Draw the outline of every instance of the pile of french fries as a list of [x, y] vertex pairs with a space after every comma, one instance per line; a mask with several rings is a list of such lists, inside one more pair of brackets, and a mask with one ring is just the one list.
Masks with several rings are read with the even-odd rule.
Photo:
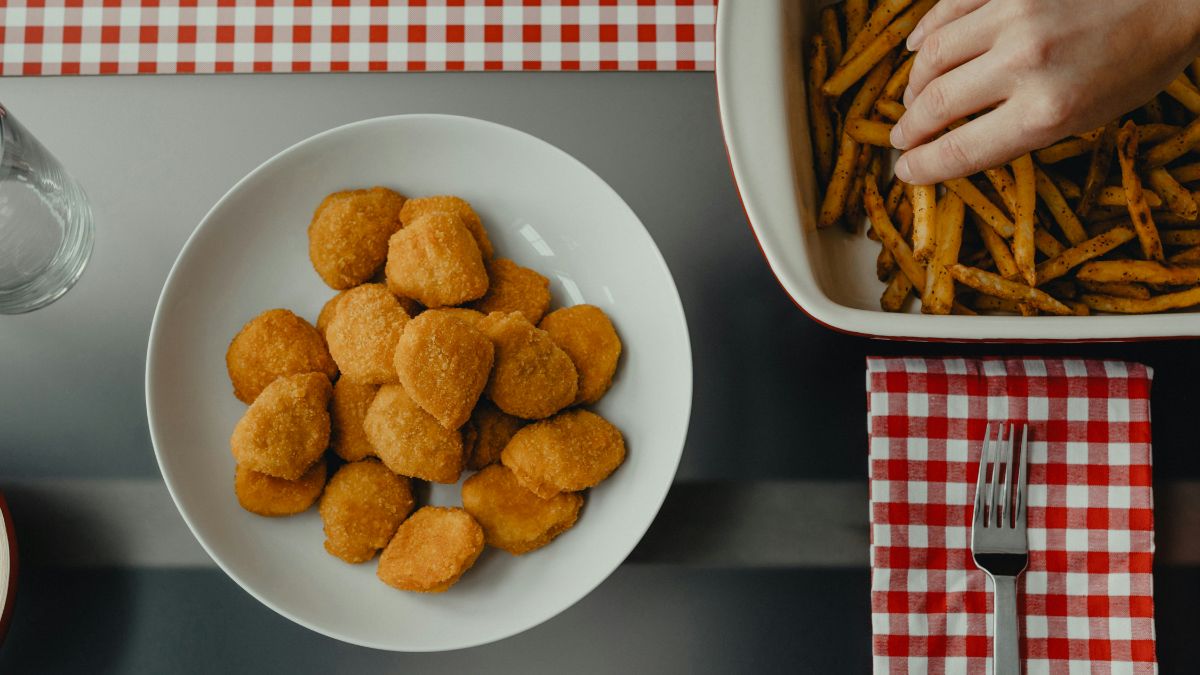
[[893, 124], [905, 113], [901, 100], [915, 58], [902, 44], [934, 0], [845, 0], [821, 10], [819, 25], [807, 48], [806, 87], [816, 175], [823, 191], [818, 225], [856, 231], [865, 214], [870, 224], [866, 235], [882, 243], [875, 271], [886, 287], [880, 299], [884, 311], [903, 311], [915, 294], [926, 314], [1086, 315], [1093, 312], [1150, 313], [1200, 306], [1200, 195], [1189, 188], [1200, 182], [1200, 163], [1188, 155], [1200, 145], [1200, 59], [1143, 107], [1103, 127], [1074, 136], [979, 174], [934, 185], [909, 185], [889, 175], [895, 152], [888, 141]]

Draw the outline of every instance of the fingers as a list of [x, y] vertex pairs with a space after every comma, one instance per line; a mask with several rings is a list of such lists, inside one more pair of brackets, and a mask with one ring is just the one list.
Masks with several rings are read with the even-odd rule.
[[913, 184], [932, 184], [952, 178], [966, 176], [994, 166], [998, 166], [1044, 143], [1045, 139], [1024, 133], [1028, 126], [1025, 122], [1026, 112], [1021, 104], [1010, 100], [992, 111], [924, 145], [918, 146], [902, 155], [895, 165], [895, 173], [900, 179]]
[[904, 150], [912, 148], [925, 142], [944, 130], [952, 123], [998, 103], [1007, 97], [1008, 89], [1004, 79], [995, 74], [1003, 69], [997, 67], [998, 57], [992, 51], [952, 70], [933, 81], [909, 104], [905, 113], [893, 128], [890, 138], [892, 146]]
[[926, 37], [940, 28], [986, 4], [987, 0], [941, 0], [926, 14], [910, 34], [907, 41], [907, 48], [911, 51], [918, 51]]
[[996, 31], [995, 22], [991, 20], [990, 12], [979, 11], [960, 18], [930, 34], [923, 42], [921, 49], [917, 51], [903, 100], [906, 106], [911, 105], [929, 83], [951, 70], [987, 52], [992, 48]]

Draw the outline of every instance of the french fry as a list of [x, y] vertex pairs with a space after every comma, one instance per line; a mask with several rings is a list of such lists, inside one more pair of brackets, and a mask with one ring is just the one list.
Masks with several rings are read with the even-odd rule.
[[1021, 313], [1019, 303], [1013, 300], [1006, 298], [1002, 298], [984, 294], [979, 294], [971, 301], [974, 309], [987, 312], [999, 312], [1011, 314], [1017, 314]]
[[955, 280], [982, 293], [999, 297], [1012, 299], [1020, 303], [1026, 303], [1039, 310], [1058, 315], [1069, 315], [1074, 313], [1071, 308], [1042, 291], [1018, 282], [1010, 281], [1000, 276], [974, 268], [967, 267], [957, 263], [948, 268]]
[[893, 125], [888, 123], [860, 118], [848, 120], [845, 130], [857, 143], [881, 147], [891, 148], [890, 135]]
[[887, 207], [889, 216], [894, 216], [905, 195], [905, 182], [896, 177], [893, 177], [891, 186], [885, 203]]
[[1173, 286], [1191, 285], [1200, 283], [1200, 266], [1190, 265], [1173, 265], [1169, 266], [1159, 262], [1142, 260], [1090, 261], [1078, 269], [1077, 278], [1084, 281], [1103, 282], [1135, 282]]
[[1035, 168], [1036, 190], [1038, 195], [1046, 205], [1064, 235], [1073, 246], [1085, 240], [1087, 236], [1082, 224], [1074, 212], [1067, 203], [1066, 199], [1058, 187], [1041, 168]]
[[1185, 74], [1181, 73], [1166, 87], [1165, 92], [1194, 114], [1200, 114], [1200, 93]]
[[1184, 155], [1200, 143], [1200, 116], [1175, 134], [1149, 150], [1145, 153], [1144, 160], [1146, 166], [1151, 168], [1164, 165]]
[[1019, 272], [1012, 254], [1003, 238], [977, 214], [973, 213], [973, 218], [980, 236], [995, 265], [997, 271], [1002, 277], [1011, 278], [1019, 277]]
[[937, 213], [936, 186], [930, 185], [912, 185], [912, 202], [914, 215], [913, 226], [913, 245], [914, 255], [919, 263], [927, 263], [934, 253], [937, 243]]
[[1138, 128], [1132, 121], [1128, 121], [1118, 133], [1117, 152], [1122, 172], [1122, 179], [1128, 202], [1128, 209], [1140, 242], [1144, 258], [1160, 261], [1164, 260], [1162, 243], [1151, 213], [1150, 206], [1146, 203], [1140, 177], [1137, 172], [1135, 164], [1138, 144]]
[[876, 101], [875, 108], [876, 112], [884, 118], [894, 123], [898, 121], [904, 114], [906, 110], [903, 104], [895, 100], [881, 98]]
[[1066, 248], [1060, 241], [1042, 227], [1039, 226], [1034, 229], [1034, 244], [1038, 252], [1048, 257], [1053, 257], [1062, 253]]
[[1060, 300], [1072, 299], [1076, 298], [1077, 294], [1076, 281], [1069, 279], [1060, 279], [1062, 278], [1048, 282], [1040, 287], [1043, 291]]
[[1085, 241], [1038, 265], [1037, 270], [1037, 278], [1041, 284], [1045, 283], [1063, 276], [1072, 269], [1086, 262], [1102, 255], [1133, 239], [1136, 235], [1132, 229], [1127, 227], [1117, 227]]
[[943, 183], [947, 188], [955, 192], [971, 210], [976, 213], [999, 234], [1006, 238], [1012, 237], [1014, 232], [1014, 223], [969, 180], [964, 178], [947, 180]]
[[1200, 304], [1200, 287], [1196, 287], [1184, 291], [1159, 295], [1145, 300], [1086, 294], [1080, 298], [1091, 310], [1114, 313], [1135, 314], [1157, 313], [1171, 310], [1188, 308]]
[[926, 281], [926, 270], [915, 260], [911, 249], [905, 240], [897, 231], [887, 216], [886, 209], [873, 177], [869, 177], [865, 182], [864, 204], [872, 224], [885, 246], [889, 249], [896, 261], [900, 270], [907, 276], [914, 288], [924, 288]]
[[1149, 123], [1163, 123], [1163, 110], [1158, 95], [1154, 95], [1147, 103], [1142, 106], [1142, 110], [1146, 117]]
[[1055, 164], [1070, 158], [1080, 156], [1092, 151], [1097, 141], [1083, 138], [1069, 138], [1037, 151], [1034, 154], [1039, 163], [1046, 164]]
[[828, 68], [828, 51], [824, 37], [818, 33], [812, 37], [808, 57], [807, 99], [811, 132], [816, 159], [816, 169], [821, 181], [828, 181], [833, 165], [834, 131], [827, 100], [820, 92], [820, 86], [823, 81]]
[[[827, 6], [821, 10], [819, 15], [820, 33], [826, 44], [828, 52], [828, 67], [833, 68], [840, 64], [844, 51], [844, 43], [837, 13], [833, 6]], [[827, 78], [822, 77], [822, 82]]]
[[1161, 233], [1162, 243], [1168, 246], [1195, 246], [1200, 245], [1200, 230], [1171, 230]]
[[827, 96], [838, 97], [864, 77], [901, 42], [906, 39], [918, 22], [937, 0], [918, 0], [910, 8], [898, 17], [856, 56], [842, 64], [823, 84], [822, 90]]
[[846, 39], [847, 45], [852, 44], [861, 32], [866, 22], [867, 16], [869, 12], [869, 4], [868, 0], [845, 0], [842, 7], [845, 14], [846, 26]]
[[[1097, 207], [1106, 207], [1127, 208], [1129, 203], [1126, 191], [1122, 186], [1105, 186], [1098, 193], [1096, 203]], [[1150, 207], [1155, 209], [1163, 207], [1163, 202], [1157, 193], [1143, 188], [1143, 198]]]
[[[846, 49], [842, 62], [850, 59], [859, 54], [865, 46], [878, 37], [878, 36], [897, 15], [911, 4], [913, 0], [880, 0], [868, 18], [853, 37], [852, 41]], [[850, 1], [847, 5], [847, 15], [850, 16]], [[865, 11], [865, 2], [862, 3]]]
[[1016, 186], [1016, 194], [1014, 216], [1014, 232], [1012, 244], [1012, 252], [1018, 268], [1026, 283], [1031, 286], [1037, 286], [1035, 263], [1036, 252], [1034, 242], [1035, 211], [1037, 195], [1034, 165], [1031, 155], [1025, 154], [1012, 161], [1013, 176]]
[[898, 312], [903, 311], [905, 303], [911, 295], [913, 288], [912, 283], [904, 273], [899, 270], [894, 270], [880, 299], [881, 310], [888, 312]]
[[955, 315], [974, 316], [978, 315], [978, 313], [972, 309], [958, 302], [956, 302], [952, 305], [951, 314]]
[[1087, 218], [1099, 192], [1105, 184], [1110, 168], [1118, 130], [1117, 120], [1106, 125], [1092, 152], [1087, 175], [1079, 202], [1076, 207], [1076, 211], [1081, 218]]
[[1104, 295], [1136, 299], [1147, 299], [1151, 297], [1149, 289], [1143, 285], [1131, 282], [1100, 282], [1078, 281], [1079, 287], [1092, 294]]
[[961, 248], [965, 210], [965, 206], [959, 197], [953, 192], [948, 192], [938, 206], [936, 249], [927, 269], [926, 285], [922, 299], [922, 312], [934, 314], [950, 314], [954, 301], [954, 282], [946, 267], [957, 262]]
[[1194, 182], [1200, 180], [1200, 163], [1194, 163], [1170, 168], [1168, 170], [1177, 182], [1184, 183]]
[[1074, 315], [1079, 316], [1086, 316], [1090, 315], [1090, 308], [1084, 303], [1080, 301], [1070, 301], [1066, 303], [1073, 311]]
[[1078, 184], [1066, 177], [1056, 173], [1052, 173], [1049, 169], [1045, 169], [1045, 173], [1053, 181], [1065, 198], [1069, 200], [1076, 200], [1080, 199], [1082, 195], [1082, 191]]
[[897, 67], [885, 85], [879, 97], [884, 100], [899, 101], [908, 84], [911, 71], [915, 62], [915, 54], [911, 54]]
[[[897, 208], [895, 213], [896, 223], [896, 228], [900, 235], [907, 240], [911, 230], [913, 218], [911, 203], [907, 200], [903, 200]], [[876, 260], [877, 276], [882, 281], [886, 281], [896, 266], [894, 258], [886, 246], [882, 246]]]
[[1162, 199], [1168, 209], [1173, 213], [1187, 220], [1196, 220], [1200, 213], [1200, 209], [1191, 192], [1181, 185], [1171, 174], [1168, 170], [1162, 167], [1154, 167], [1147, 172], [1147, 180]]
[[1195, 246], [1183, 250], [1169, 257], [1167, 261], [1172, 264], [1200, 264], [1200, 246]]

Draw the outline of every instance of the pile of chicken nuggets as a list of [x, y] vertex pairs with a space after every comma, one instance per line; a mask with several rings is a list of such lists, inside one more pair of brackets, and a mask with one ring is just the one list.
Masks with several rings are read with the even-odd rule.
[[[409, 198], [383, 187], [331, 193], [318, 205], [308, 229], [310, 259], [316, 272], [337, 294], [324, 305], [314, 325], [286, 309], [270, 309], [247, 322], [230, 343], [225, 360], [235, 396], [249, 406], [231, 434], [236, 499], [250, 513], [274, 517], [298, 514], [317, 504], [324, 527], [326, 552], [348, 563], [365, 563], [379, 555], [377, 577], [396, 589], [421, 592], [445, 592], [472, 566], [487, 544], [519, 556], [544, 546], [577, 523], [587, 490], [603, 481], [625, 461], [626, 447], [620, 430], [583, 406], [597, 403], [610, 388], [623, 345], [608, 317], [597, 307], [581, 304], [552, 311], [548, 279], [533, 270], [496, 256], [483, 222], [467, 201], [453, 196]], [[414, 480], [456, 485], [465, 472], [475, 472], [461, 483], [461, 508], [417, 504]]]

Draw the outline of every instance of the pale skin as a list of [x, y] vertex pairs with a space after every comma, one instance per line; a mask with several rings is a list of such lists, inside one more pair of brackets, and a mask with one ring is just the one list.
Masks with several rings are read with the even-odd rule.
[[[1048, 145], [1068, 135], [1093, 129], [1146, 103], [1176, 77], [1200, 52], [1200, 0], [941, 0], [920, 22], [908, 38], [908, 48], [917, 54], [904, 100], [907, 111], [892, 130], [891, 144], [905, 151], [895, 166], [896, 176], [912, 184], [931, 184], [1001, 165], [1029, 151]], [[981, 112], [975, 119], [948, 133], [941, 133], [953, 122]]]

